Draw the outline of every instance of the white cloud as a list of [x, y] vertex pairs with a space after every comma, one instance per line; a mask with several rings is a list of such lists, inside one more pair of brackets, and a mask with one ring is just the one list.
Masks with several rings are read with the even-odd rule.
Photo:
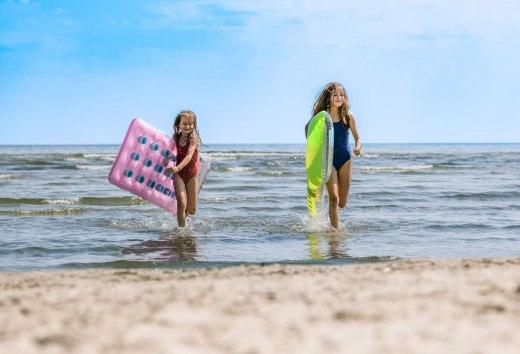
[[517, 32], [520, 27], [520, 5], [519, 1], [467, 0], [405, 0], [395, 1], [375, 0], [362, 2], [358, 1], [270, 0], [259, 1], [229, 0], [200, 0], [202, 1], [162, 2], [154, 5], [154, 11], [159, 17], [157, 25], [198, 25], [207, 27], [222, 26], [219, 10], [225, 11], [228, 16], [239, 16], [243, 27], [240, 33], [242, 38], [250, 36], [253, 41], [259, 36], [275, 31], [278, 37], [283, 39], [283, 32], [292, 28], [299, 29], [306, 42], [317, 43], [333, 37], [326, 34], [342, 33], [353, 39], [353, 33], [361, 34], [363, 38], [374, 40], [383, 37], [424, 37], [441, 39], [450, 37], [467, 36], [491, 39], [512, 32]]

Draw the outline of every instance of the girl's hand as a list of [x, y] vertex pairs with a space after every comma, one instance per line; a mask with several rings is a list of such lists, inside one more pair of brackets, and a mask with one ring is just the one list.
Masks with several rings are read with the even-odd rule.
[[169, 167], [165, 170], [167, 173], [171, 173], [173, 174], [178, 173], [179, 169], [176, 167]]
[[199, 139], [196, 133], [194, 132], [190, 134], [189, 139], [189, 143], [190, 145], [194, 145], [198, 147], [199, 143]]
[[355, 142], [355, 146], [353, 150], [354, 155], [356, 156], [360, 156], [361, 152], [362, 143], [359, 137], [359, 136], [356, 125], [356, 120], [354, 116], [351, 111], [349, 111], [350, 123], [350, 129], [354, 138]]

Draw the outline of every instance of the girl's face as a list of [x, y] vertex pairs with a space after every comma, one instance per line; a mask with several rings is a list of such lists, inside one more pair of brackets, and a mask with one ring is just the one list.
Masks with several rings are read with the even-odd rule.
[[194, 120], [186, 117], [181, 117], [180, 123], [179, 124], [179, 128], [180, 132], [184, 135], [188, 135], [189, 134], [193, 131], [194, 127]]
[[343, 104], [347, 102], [347, 101], [344, 90], [340, 87], [336, 87], [331, 97], [331, 106], [334, 106], [338, 108], [342, 106]]

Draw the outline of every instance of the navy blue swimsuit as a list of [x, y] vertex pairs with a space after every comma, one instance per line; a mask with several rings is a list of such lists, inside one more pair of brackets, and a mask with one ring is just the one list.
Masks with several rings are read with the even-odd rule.
[[344, 125], [341, 120], [333, 123], [334, 129], [334, 141], [333, 164], [334, 167], [338, 172], [342, 166], [351, 159], [351, 152], [349, 142], [349, 131]]

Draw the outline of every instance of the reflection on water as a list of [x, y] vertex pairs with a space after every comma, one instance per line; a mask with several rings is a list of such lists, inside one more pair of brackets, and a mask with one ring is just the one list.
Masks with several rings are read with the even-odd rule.
[[196, 259], [197, 253], [196, 241], [192, 234], [184, 234], [178, 235], [166, 234], [159, 239], [147, 240], [140, 243], [134, 246], [123, 248], [122, 253], [133, 258], [138, 258], [134, 260], [148, 260], [164, 262], [193, 261]]
[[316, 260], [336, 259], [349, 258], [345, 241], [347, 236], [336, 233], [331, 233], [329, 234], [307, 234], [306, 237], [307, 241], [306, 245], [308, 248], [311, 259]]

